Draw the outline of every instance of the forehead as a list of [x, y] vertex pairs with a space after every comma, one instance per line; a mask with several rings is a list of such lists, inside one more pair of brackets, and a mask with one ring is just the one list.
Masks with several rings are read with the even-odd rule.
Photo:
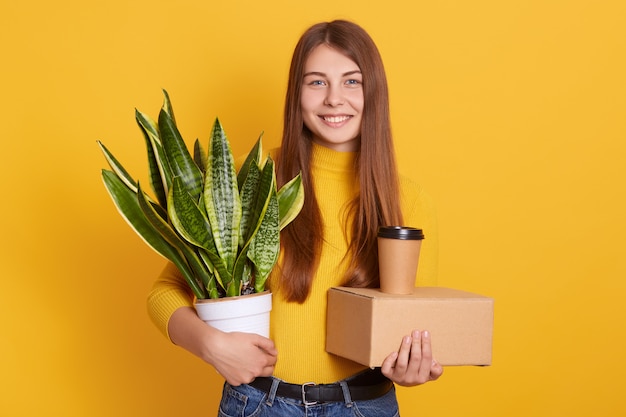
[[350, 58], [336, 49], [326, 44], [321, 44], [313, 49], [306, 60], [304, 68], [305, 74], [311, 72], [318, 72], [326, 74], [335, 73], [342, 73], [351, 71], [360, 70], [359, 66]]

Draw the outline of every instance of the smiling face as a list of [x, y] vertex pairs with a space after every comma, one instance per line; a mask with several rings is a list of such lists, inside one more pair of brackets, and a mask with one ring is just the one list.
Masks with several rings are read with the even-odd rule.
[[313, 133], [313, 141], [323, 146], [339, 151], [355, 151], [358, 147], [364, 99], [362, 84], [363, 79], [360, 69], [356, 63], [346, 56], [327, 45], [323, 44], [313, 49], [305, 64], [300, 101], [304, 124]]

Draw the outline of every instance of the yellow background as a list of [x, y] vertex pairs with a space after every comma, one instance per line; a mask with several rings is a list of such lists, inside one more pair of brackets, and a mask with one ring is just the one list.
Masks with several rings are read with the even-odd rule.
[[154, 416], [215, 415], [221, 380], [210, 367], [167, 342], [148, 321], [144, 299], [162, 263], [119, 217], [101, 183], [100, 170], [106, 164], [94, 141], [101, 139], [140, 180], [146, 181], [143, 140], [134, 120], [134, 107], [155, 116], [161, 104], [161, 87], [169, 91], [185, 138], [206, 140], [214, 116], [220, 116], [238, 154], [246, 151], [263, 129], [268, 147], [278, 143], [289, 59], [296, 40], [305, 28], [321, 19], [350, 18], [365, 27], [377, 42], [385, 61], [390, 83], [394, 130], [401, 169], [428, 189], [437, 203], [441, 228], [440, 284], [492, 296], [497, 300], [493, 367], [448, 368], [440, 381], [420, 388], [400, 389], [402, 416], [618, 416], [626, 414], [623, 391], [625, 339], [626, 135], [626, 1], [479, 0], [403, 1], [171, 1], [3, 1], [0, 10], [1, 71], [0, 108], [1, 253], [0, 330], [0, 416]]

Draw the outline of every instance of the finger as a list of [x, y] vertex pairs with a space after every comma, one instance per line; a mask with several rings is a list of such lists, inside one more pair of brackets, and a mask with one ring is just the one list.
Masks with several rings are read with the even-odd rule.
[[437, 361], [433, 359], [431, 368], [430, 373], [430, 378], [431, 380], [435, 380], [439, 378], [443, 373], [443, 369], [442, 365], [437, 362]]
[[273, 375], [275, 367], [273, 366], [265, 366], [259, 376], [265, 376], [263, 377], [271, 376]]
[[256, 346], [257, 346], [264, 351], [270, 355], [275, 356], [279, 353], [278, 352], [273, 341], [270, 339], [260, 336], [254, 341], [254, 342]]
[[420, 368], [421, 363], [422, 359], [422, 337], [420, 331], [414, 330], [412, 333], [412, 341], [410, 355], [409, 372], [417, 374]]
[[386, 357], [381, 366], [381, 370], [382, 374], [388, 378], [392, 379], [393, 373], [397, 358], [398, 358], [398, 352], [392, 352], [391, 354]]
[[411, 336], [404, 336], [398, 353], [398, 357], [396, 361], [395, 368], [395, 372], [404, 374], [408, 366], [410, 355], [411, 354], [412, 338]]
[[431, 337], [430, 332], [424, 331], [422, 335], [421, 346], [421, 362], [419, 368], [418, 378], [421, 384], [422, 383], [429, 381], [431, 376], [431, 368], [433, 363], [432, 356], [431, 341]]
[[266, 360], [266, 366], [270, 366], [273, 367], [276, 365], [277, 361], [277, 356], [273, 355], [267, 355], [265, 356]]

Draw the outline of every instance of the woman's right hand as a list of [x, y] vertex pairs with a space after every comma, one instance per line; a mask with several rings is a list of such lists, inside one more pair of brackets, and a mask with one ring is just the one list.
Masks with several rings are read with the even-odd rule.
[[216, 330], [217, 334], [210, 338], [215, 338], [211, 353], [211, 358], [208, 362], [212, 364], [219, 374], [223, 376], [230, 385], [236, 386], [250, 382], [259, 376], [272, 376], [277, 358], [277, 351], [272, 340], [259, 335], [239, 332], [227, 333]]
[[175, 311], [171, 317], [168, 326], [169, 335], [172, 341], [213, 366], [219, 374], [223, 376], [230, 385], [236, 386], [250, 382], [260, 376], [272, 376], [278, 353], [272, 340], [259, 335], [239, 332], [226, 333], [209, 326], [200, 319], [192, 307], [182, 307]]

